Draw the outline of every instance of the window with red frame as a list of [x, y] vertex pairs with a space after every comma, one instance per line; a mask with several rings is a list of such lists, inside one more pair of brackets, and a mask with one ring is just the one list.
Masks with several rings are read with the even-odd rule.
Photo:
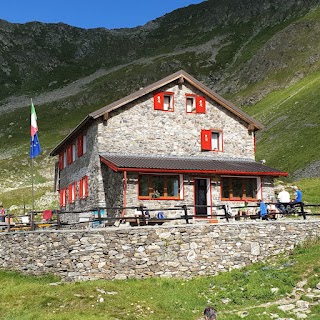
[[76, 159], [76, 143], [73, 143], [72, 146], [72, 160], [75, 161]]
[[60, 201], [60, 207], [62, 207], [66, 206], [66, 189], [62, 189], [59, 191]]
[[252, 178], [230, 177], [223, 177], [221, 180], [221, 196], [222, 200], [257, 200], [257, 178]]
[[193, 94], [187, 94], [186, 97], [186, 112], [189, 113], [206, 113], [206, 100], [204, 97], [195, 95]]
[[75, 182], [71, 184], [70, 184], [68, 188], [68, 199], [69, 203], [74, 203], [76, 199], [76, 184]]
[[154, 95], [154, 110], [171, 111], [175, 110], [174, 109], [174, 93], [172, 92], [161, 92]]
[[70, 165], [73, 161], [73, 155], [72, 148], [72, 144], [70, 145], [68, 145], [66, 152], [67, 150], [67, 164]]
[[64, 151], [63, 162], [63, 167], [66, 168], [67, 166], [67, 150]]
[[79, 182], [79, 195], [80, 199], [84, 199], [88, 197], [88, 176], [84, 176]]
[[80, 157], [84, 154], [86, 153], [86, 135], [84, 134], [82, 134], [78, 137], [77, 142], [77, 156]]
[[218, 130], [201, 130], [201, 150], [210, 151], [223, 151], [223, 141], [222, 136], [223, 138], [222, 132]]
[[139, 198], [142, 199], [180, 199], [180, 183], [181, 179], [180, 175], [139, 175]]

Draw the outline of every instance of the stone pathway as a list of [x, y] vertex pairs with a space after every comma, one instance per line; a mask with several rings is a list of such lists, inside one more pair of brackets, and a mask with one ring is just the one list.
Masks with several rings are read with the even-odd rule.
[[[237, 314], [242, 318], [246, 318], [250, 313], [250, 309], [262, 307], [269, 307], [274, 305], [278, 305], [278, 309], [289, 314], [291, 318], [281, 318], [278, 314], [274, 313], [270, 313], [270, 319], [277, 320], [288, 320], [307, 319], [311, 312], [311, 307], [315, 306], [320, 304], [320, 281], [314, 288], [306, 287], [307, 283], [307, 279], [302, 281], [300, 281], [288, 296], [282, 299], [272, 302], [265, 303], [260, 305], [256, 305], [241, 311], [238, 311]], [[272, 292], [277, 292], [278, 288], [271, 288]], [[236, 311], [230, 311], [229, 314], [232, 314]], [[266, 312], [263, 313], [266, 314]]]

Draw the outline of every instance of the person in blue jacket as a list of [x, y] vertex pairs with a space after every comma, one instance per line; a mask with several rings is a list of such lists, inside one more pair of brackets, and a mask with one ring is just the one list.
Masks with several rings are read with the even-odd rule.
[[260, 199], [258, 201], [259, 207], [259, 211], [260, 209], [259, 214], [261, 219], [264, 220], [268, 220], [268, 213], [266, 204]]
[[301, 190], [299, 190], [297, 186], [293, 186], [294, 194], [295, 198], [294, 198], [293, 202], [296, 203], [302, 202], [302, 194]]

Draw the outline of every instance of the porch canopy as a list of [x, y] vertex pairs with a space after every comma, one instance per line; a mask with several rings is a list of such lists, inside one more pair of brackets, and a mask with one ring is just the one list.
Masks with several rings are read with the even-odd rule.
[[271, 176], [275, 177], [282, 176], [287, 176], [288, 172], [283, 172], [279, 170], [251, 160], [215, 159], [192, 157], [170, 156], [153, 156], [110, 154], [100, 154], [100, 161], [116, 172], [126, 171], [131, 172], [164, 173], [188, 173], [226, 175], [240, 175]]

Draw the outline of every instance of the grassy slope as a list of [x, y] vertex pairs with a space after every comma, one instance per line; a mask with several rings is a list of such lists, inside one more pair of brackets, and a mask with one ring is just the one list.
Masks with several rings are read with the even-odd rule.
[[274, 91], [256, 105], [245, 108], [246, 111], [266, 125], [266, 128], [258, 134], [256, 159], [266, 159], [266, 164], [283, 170], [289, 172], [289, 176], [286, 182], [297, 184], [304, 192], [304, 201], [311, 203], [320, 203], [319, 187], [320, 183], [319, 172], [318, 177], [304, 179], [294, 178], [296, 172], [320, 160], [319, 138], [320, 134], [320, 93], [318, 89], [320, 84], [320, 72], [316, 72], [284, 90]]
[[257, 144], [258, 146], [257, 155], [257, 159], [266, 159], [268, 164], [293, 173], [311, 163], [320, 159], [320, 151], [318, 138], [320, 134], [320, 115], [319, 111], [320, 103], [320, 91], [318, 90], [320, 83], [320, 72], [316, 72], [286, 89], [274, 92], [270, 94], [256, 105], [244, 109], [264, 124], [266, 128], [258, 134]]
[[[58, 102], [36, 107], [38, 117], [40, 140], [44, 152], [36, 160], [36, 183], [42, 183], [53, 177], [54, 159], [47, 157], [51, 149], [75, 126], [91, 111], [122, 97], [169, 74], [176, 69], [183, 69], [198, 78], [208, 74], [211, 69], [215, 70], [228, 64], [233, 55], [237, 53], [237, 57], [229, 68], [229, 73], [241, 72], [241, 66], [249, 61], [272, 37], [286, 28], [296, 17], [275, 26], [262, 29], [246, 44], [246, 40], [252, 33], [252, 27], [245, 23], [240, 26], [231, 27], [221, 31], [221, 34], [229, 34], [228, 43], [216, 57], [216, 63], [210, 67], [206, 61], [208, 53], [183, 52], [167, 57], [159, 57], [144, 63], [126, 67], [99, 79], [89, 85], [85, 91], [75, 96]], [[303, 63], [307, 58], [311, 41], [312, 29], [307, 27], [319, 20], [320, 10], [315, 10], [296, 22], [297, 30], [303, 30], [302, 34], [294, 32], [294, 44], [298, 48], [308, 46], [308, 50], [299, 50], [294, 52], [294, 60], [291, 53], [281, 53], [281, 59], [287, 60], [287, 68], [278, 72], [268, 71], [264, 80], [257, 83], [252, 83], [242, 91], [230, 97], [231, 102], [253, 94], [272, 84], [284, 87], [298, 70], [307, 77], [284, 90], [273, 92], [256, 105], [245, 108], [247, 112], [265, 124], [267, 128], [258, 135], [258, 145], [257, 159], [265, 158], [268, 164], [292, 173], [319, 159], [319, 149], [315, 138], [319, 132], [319, 114], [317, 110], [318, 98], [317, 87], [319, 74], [317, 70], [319, 66], [317, 62], [306, 68]], [[6, 187], [16, 187], [20, 185], [23, 191], [30, 184], [29, 137], [29, 106], [16, 112], [2, 115], [2, 122], [0, 146], [2, 157], [0, 164], [1, 184]], [[30, 202], [31, 193], [21, 191], [23, 196], [10, 192], [1, 195], [1, 200], [5, 202], [5, 206]], [[216, 36], [216, 30], [205, 32], [199, 44]], [[274, 50], [269, 53], [268, 58], [278, 60], [277, 55], [278, 50]], [[311, 188], [306, 181], [306, 189]], [[38, 191], [42, 195], [46, 190]], [[241, 48], [240, 53], [235, 50]], [[245, 80], [245, 76], [240, 82]]]
[[[264, 263], [259, 263], [242, 269], [220, 274], [214, 277], [201, 277], [190, 280], [174, 279], [162, 279], [158, 278], [142, 280], [112, 281], [97, 281], [54, 285], [49, 285], [60, 280], [51, 276], [43, 277], [37, 277], [25, 276], [10, 272], [0, 271], [2, 299], [0, 301], [1, 319], [6, 320], [45, 319], [43, 320], [82, 319], [123, 319], [127, 320], [142, 319], [156, 320], [161, 319], [187, 319], [194, 320], [200, 317], [206, 305], [214, 305], [218, 311], [219, 320], [241, 319], [240, 315], [244, 312], [249, 312], [245, 319], [252, 320], [258, 320], [270, 319], [272, 313], [282, 318], [292, 318], [290, 311], [284, 312], [277, 308], [276, 301], [290, 296], [293, 289], [299, 281], [308, 280], [303, 289], [314, 288], [319, 283], [320, 269], [320, 253], [319, 242], [297, 248], [294, 254], [272, 259]], [[319, 319], [320, 307], [317, 305], [312, 307], [307, 319], [314, 320]], [[301, 296], [300, 300], [311, 301], [305, 296]], [[272, 293], [271, 288], [278, 288], [278, 292]]]

